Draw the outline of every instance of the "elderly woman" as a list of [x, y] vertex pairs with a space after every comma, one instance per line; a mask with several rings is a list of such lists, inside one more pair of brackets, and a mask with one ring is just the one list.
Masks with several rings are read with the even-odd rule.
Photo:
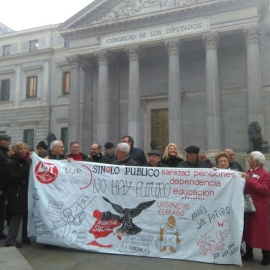
[[17, 243], [17, 238], [22, 220], [24, 219], [23, 223], [22, 232], [22, 240], [26, 243], [30, 243], [30, 241], [27, 237], [27, 202], [28, 182], [29, 174], [30, 158], [27, 146], [24, 142], [19, 142], [13, 146], [15, 154], [10, 157], [10, 164], [8, 170], [9, 175], [8, 192], [7, 196], [8, 202], [8, 213], [11, 218], [10, 223], [8, 234], [6, 241], [6, 246], [12, 246], [21, 247], [21, 243]]
[[178, 167], [179, 162], [182, 162], [183, 160], [181, 157], [180, 153], [176, 144], [172, 143], [170, 143], [166, 146], [161, 162], [169, 167]]
[[265, 157], [260, 151], [255, 151], [250, 153], [249, 164], [250, 168], [241, 176], [245, 178], [245, 193], [250, 195], [252, 198], [256, 209], [255, 213], [245, 215], [244, 230], [244, 240], [246, 243], [246, 253], [243, 257], [244, 260], [253, 260], [253, 248], [257, 248], [262, 249], [263, 258], [260, 265], [270, 265], [270, 196], [270, 174], [262, 167], [265, 162]]
[[229, 158], [228, 153], [224, 152], [220, 152], [215, 158], [216, 162], [216, 167], [220, 169], [230, 169], [229, 164]]

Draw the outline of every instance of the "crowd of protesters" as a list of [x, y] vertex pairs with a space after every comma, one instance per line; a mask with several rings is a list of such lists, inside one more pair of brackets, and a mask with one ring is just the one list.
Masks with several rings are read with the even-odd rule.
[[[243, 172], [242, 176], [245, 180], [245, 193], [249, 193], [255, 203], [256, 213], [245, 215], [243, 239], [246, 245], [246, 252], [242, 254], [244, 260], [253, 260], [253, 248], [257, 248], [262, 249], [262, 257], [261, 265], [270, 265], [270, 173], [263, 168], [265, 161], [265, 157], [263, 153], [255, 151], [250, 154], [249, 161], [249, 169], [244, 172], [242, 166], [234, 160], [234, 153], [232, 149], [226, 149], [215, 156], [215, 163], [207, 158], [207, 152], [194, 145], [189, 146], [184, 149], [185, 155], [184, 159], [175, 143], [169, 143], [165, 149], [163, 156], [158, 149], [151, 149], [148, 153], [148, 160], [143, 150], [134, 146], [134, 139], [130, 136], [124, 136], [121, 141], [117, 144], [115, 154], [114, 150], [115, 145], [111, 142], [106, 142], [104, 146], [105, 150], [103, 155], [102, 146], [98, 143], [93, 143], [90, 148], [90, 154], [88, 155], [81, 153], [79, 143], [75, 141], [70, 144], [69, 154], [65, 153], [64, 145], [62, 141], [55, 138], [48, 146], [43, 140], [36, 146], [38, 156], [46, 159], [84, 161], [129, 166], [165, 167], [188, 168], [199, 168], [228, 169]], [[30, 155], [30, 147], [22, 142], [15, 143], [11, 148], [11, 137], [6, 134], [0, 134], [0, 239], [6, 239], [6, 246], [14, 246], [18, 248], [22, 247], [22, 243], [30, 244], [31, 242], [27, 235], [27, 197], [29, 170], [31, 160]], [[8, 230], [8, 234], [4, 234], [4, 221], [7, 220]], [[21, 225], [22, 223], [22, 232], [21, 243], [17, 239]]]

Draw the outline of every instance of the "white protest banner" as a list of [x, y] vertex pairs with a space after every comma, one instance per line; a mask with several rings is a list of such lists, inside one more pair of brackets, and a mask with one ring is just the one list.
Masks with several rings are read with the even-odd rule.
[[37, 242], [99, 252], [187, 260], [221, 264], [234, 264], [241, 265], [240, 247], [242, 238], [244, 207], [243, 191], [244, 181], [238, 172], [230, 170], [165, 168], [119, 166], [97, 163], [62, 160], [64, 161], [40, 159], [36, 154], [32, 154], [32, 165], [30, 173], [28, 206], [29, 204], [29, 217], [28, 234], [36, 236]]

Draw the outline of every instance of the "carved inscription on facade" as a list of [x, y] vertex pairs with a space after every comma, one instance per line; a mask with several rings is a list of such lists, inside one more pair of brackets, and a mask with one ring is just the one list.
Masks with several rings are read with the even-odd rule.
[[210, 30], [209, 29], [209, 22], [207, 18], [197, 19], [197, 20], [174, 23], [166, 25], [156, 26], [152, 28], [143, 28], [129, 32], [122, 32], [117, 34], [111, 35], [106, 35], [101, 38], [101, 43], [102, 47], [112, 47], [124, 45], [134, 43], [142, 43], [154, 40], [161, 40], [169, 38], [182, 36], [196, 34]]

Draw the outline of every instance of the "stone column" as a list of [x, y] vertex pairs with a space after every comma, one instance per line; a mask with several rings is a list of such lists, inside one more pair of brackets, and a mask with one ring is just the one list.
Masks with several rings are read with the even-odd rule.
[[79, 79], [80, 63], [80, 59], [77, 55], [73, 57], [67, 59], [70, 65], [70, 83], [69, 104], [69, 113], [68, 134], [68, 139], [69, 143], [73, 141], [77, 141], [79, 138], [79, 85]]
[[247, 77], [248, 99], [248, 116], [249, 124], [254, 121], [258, 122], [263, 129], [264, 125], [263, 114], [262, 89], [261, 81], [260, 58], [260, 29], [256, 26], [243, 29], [246, 40], [247, 48]]
[[220, 151], [221, 147], [221, 132], [220, 109], [220, 92], [219, 85], [218, 66], [217, 47], [219, 38], [217, 33], [213, 32], [203, 36], [203, 39], [206, 51], [206, 81], [207, 115], [207, 143], [208, 151], [213, 152]]
[[90, 146], [92, 141], [92, 133], [91, 135], [92, 127], [92, 76], [92, 68], [93, 68], [92, 64], [87, 61], [85, 61], [82, 66], [84, 73], [84, 89], [83, 106], [83, 110], [82, 115], [83, 113], [82, 130], [82, 145], [81, 149], [83, 149], [85, 153], [89, 153]]
[[98, 84], [98, 100], [97, 104], [98, 108], [97, 107], [98, 112], [97, 131], [97, 138], [98, 142], [102, 145], [108, 141], [109, 121], [109, 92], [108, 77], [109, 55], [107, 51], [106, 50], [102, 50], [96, 54], [96, 56], [98, 60], [99, 67]]
[[182, 139], [181, 116], [181, 100], [180, 77], [180, 63], [179, 58], [180, 50], [179, 39], [170, 40], [165, 42], [167, 49], [169, 57], [169, 74], [168, 78], [169, 82], [168, 81], [169, 109], [169, 142], [172, 142], [178, 145], [179, 148], [182, 149]]
[[135, 146], [142, 146], [142, 135], [143, 133], [141, 129], [141, 119], [140, 114], [141, 116], [140, 105], [140, 89], [139, 66], [139, 47], [136, 45], [130, 45], [132, 46], [126, 47], [126, 51], [128, 55], [129, 59], [129, 88], [128, 111], [128, 135], [132, 136], [134, 140]]

